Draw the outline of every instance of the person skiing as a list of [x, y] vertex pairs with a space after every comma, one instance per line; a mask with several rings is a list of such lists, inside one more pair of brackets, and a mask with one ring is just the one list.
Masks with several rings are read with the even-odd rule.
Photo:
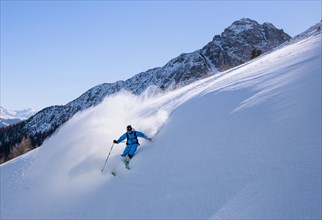
[[118, 140], [114, 140], [113, 143], [118, 144], [122, 142], [123, 140], [127, 139], [126, 146], [126, 147], [121, 155], [121, 156], [125, 158], [124, 161], [127, 169], [128, 168], [129, 170], [129, 167], [128, 166], [130, 161], [134, 155], [136, 151], [138, 146], [140, 145], [138, 139], [138, 137], [140, 137], [144, 138], [149, 141], [152, 141], [152, 139], [147, 136], [143, 133], [139, 131], [134, 130], [131, 125], [128, 125], [126, 129], [128, 131], [122, 135]]

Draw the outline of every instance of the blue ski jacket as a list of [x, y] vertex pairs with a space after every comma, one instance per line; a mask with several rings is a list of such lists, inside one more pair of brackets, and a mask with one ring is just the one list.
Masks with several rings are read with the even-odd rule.
[[126, 145], [127, 145], [121, 156], [125, 157], [128, 153], [131, 157], [132, 156], [134, 155], [136, 151], [138, 146], [140, 145], [138, 141], [138, 137], [141, 137], [147, 139], [145, 140], [149, 140], [149, 139], [144, 133], [137, 131], [132, 131], [131, 133], [127, 132], [122, 135], [117, 141], [117, 145], [118, 144], [126, 139], [127, 139]]

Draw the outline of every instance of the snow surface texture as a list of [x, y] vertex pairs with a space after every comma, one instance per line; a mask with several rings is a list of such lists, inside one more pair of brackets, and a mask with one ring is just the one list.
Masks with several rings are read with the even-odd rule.
[[[44, 143], [42, 147], [27, 154], [1, 165], [1, 219], [45, 219], [52, 218], [65, 219], [117, 219], [121, 218], [132, 219], [158, 218], [167, 219], [321, 219], [321, 33], [294, 43], [238, 67], [215, 76], [204, 79], [170, 93], [151, 96], [153, 88], [138, 97], [125, 92], [106, 98], [102, 104], [77, 114]], [[123, 134], [128, 124], [154, 138], [152, 144], [141, 140], [141, 145], [131, 163], [131, 172], [125, 169], [120, 159], [124, 144], [115, 145], [103, 175], [101, 169], [114, 139]], [[117, 176], [113, 177], [110, 173], [117, 166]]]

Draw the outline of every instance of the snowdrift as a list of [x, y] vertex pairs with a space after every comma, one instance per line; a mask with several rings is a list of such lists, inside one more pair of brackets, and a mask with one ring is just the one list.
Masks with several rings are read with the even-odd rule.
[[[293, 43], [243, 65], [169, 93], [163, 94], [151, 88], [139, 97], [123, 92], [107, 98], [103, 103], [96, 107], [77, 114], [39, 148], [25, 155], [1, 165], [1, 219], [47, 219], [51, 218], [68, 219], [149, 219], [153, 218], [170, 219], [176, 218], [185, 219], [309, 219], [321, 218], [321, 33]], [[119, 157], [125, 145], [115, 145], [104, 173], [100, 172], [113, 140], [123, 134], [128, 124], [154, 138], [152, 144], [141, 140], [141, 146], [131, 162], [131, 171], [125, 169]], [[115, 166], [117, 170], [117, 176], [113, 177], [110, 173]]]

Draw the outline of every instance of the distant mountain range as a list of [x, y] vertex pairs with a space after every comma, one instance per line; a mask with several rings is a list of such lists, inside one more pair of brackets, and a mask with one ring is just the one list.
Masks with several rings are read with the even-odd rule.
[[6, 158], [13, 146], [21, 142], [24, 137], [29, 137], [34, 147], [40, 146], [45, 139], [51, 135], [54, 131], [78, 112], [101, 103], [104, 98], [119, 91], [124, 90], [129, 91], [134, 94], [140, 94], [150, 86], [153, 86], [163, 91], [170, 90], [184, 86], [196, 81], [237, 66], [246, 62], [274, 48], [291, 39], [292, 38], [281, 29], [277, 29], [273, 24], [269, 23], [260, 24], [252, 19], [244, 18], [234, 22], [219, 35], [215, 35], [211, 41], [202, 48], [191, 53], [184, 53], [173, 59], [163, 66], [154, 68], [138, 74], [127, 80], [101, 84], [89, 90], [76, 99], [63, 106], [53, 106], [45, 108], [27, 120], [21, 122], [9, 128], [4, 128], [0, 129], [0, 158]]
[[37, 113], [37, 111], [30, 108], [21, 110], [8, 110], [0, 106], [0, 127], [8, 126], [8, 125], [17, 123], [21, 121], [25, 120]]

